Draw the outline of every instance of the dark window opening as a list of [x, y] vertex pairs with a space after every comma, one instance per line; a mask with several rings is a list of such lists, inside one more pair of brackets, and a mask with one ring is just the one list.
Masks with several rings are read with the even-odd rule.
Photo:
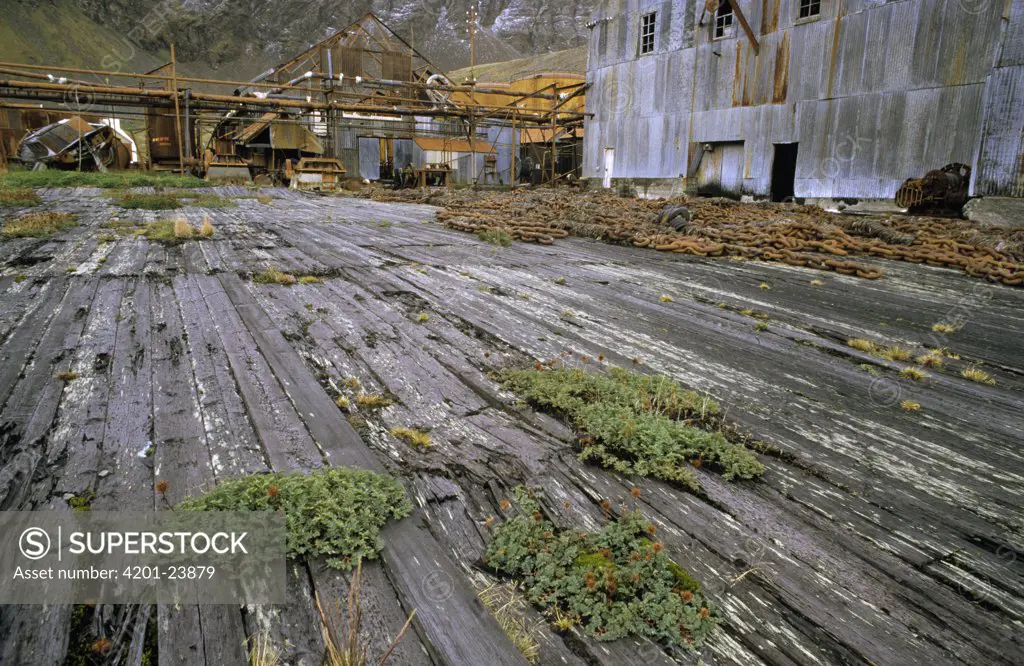
[[714, 29], [714, 38], [717, 39], [727, 37], [732, 34], [733, 18], [734, 14], [729, 0], [723, 0], [716, 11]]
[[640, 44], [640, 55], [653, 53], [655, 49], [656, 13], [651, 13], [643, 16], [641, 21]]
[[771, 191], [772, 201], [780, 202], [793, 200], [795, 191], [795, 179], [798, 149], [798, 143], [789, 144], [774, 144], [774, 159], [772, 169]]
[[799, 18], [802, 19], [820, 15], [821, 11], [821, 0], [800, 0], [799, 13]]

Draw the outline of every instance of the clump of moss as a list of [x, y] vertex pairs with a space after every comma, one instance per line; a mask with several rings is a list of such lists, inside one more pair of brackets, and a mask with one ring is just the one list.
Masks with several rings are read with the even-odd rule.
[[274, 268], [269, 268], [257, 274], [253, 277], [253, 281], [259, 284], [277, 284], [285, 286], [291, 286], [296, 284], [298, 279], [293, 275]]
[[911, 412], [916, 412], [920, 411], [922, 407], [920, 403], [912, 400], [905, 400], [901, 402], [901, 408], [906, 411]]
[[197, 207], [218, 209], [234, 207], [237, 205], [235, 201], [229, 198], [222, 197], [214, 194], [199, 194], [188, 197], [189, 205]]
[[117, 205], [122, 208], [127, 209], [160, 210], [172, 210], [180, 208], [181, 204], [179, 199], [175, 194], [161, 193], [148, 194], [124, 193], [118, 200]]
[[758, 321], [754, 328], [759, 332], [764, 332], [768, 331], [770, 327], [769, 324], [763, 321]]
[[882, 357], [892, 361], [903, 362], [910, 360], [912, 357], [912, 352], [902, 347], [896, 345], [881, 350], [877, 353]]
[[670, 303], [674, 302], [674, 298], [670, 295], [666, 294], [664, 294], [660, 296], [660, 302], [665, 303]]
[[66, 382], [70, 382], [75, 380], [79, 378], [79, 373], [72, 371], [64, 371], [56, 374], [55, 377], [58, 381]]
[[195, 233], [194, 228], [183, 218], [165, 218], [147, 224], [141, 232], [148, 240], [173, 245], [191, 239]]
[[34, 190], [30, 188], [4, 188], [0, 187], [0, 207], [28, 207], [40, 205], [43, 201]]
[[901, 369], [901, 376], [914, 381], [920, 381], [928, 377], [926, 373], [918, 368], [911, 366]]
[[501, 229], [487, 229], [476, 234], [480, 240], [496, 246], [507, 247], [511, 245], [513, 241], [512, 237], [505, 231]]
[[96, 496], [94, 491], [90, 491], [73, 497], [68, 500], [68, 506], [77, 512], [85, 512], [91, 510], [91, 504], [94, 500]]
[[306, 285], [319, 284], [323, 282], [322, 278], [315, 276], [308, 276], [302, 276], [298, 278], [298, 283], [302, 285]]
[[427, 432], [421, 430], [408, 428], [396, 428], [391, 429], [391, 435], [405, 442], [415, 449], [425, 450], [431, 448], [433, 444], [431, 437]]
[[750, 479], [761, 475], [765, 469], [754, 454], [743, 447], [729, 442], [722, 433], [703, 430], [686, 423], [687, 419], [708, 420], [721, 411], [716, 401], [692, 391], [687, 391], [667, 377], [645, 375], [611, 367], [607, 373], [588, 373], [578, 369], [541, 369], [504, 371], [498, 375], [504, 387], [516, 393], [532, 405], [567, 418], [580, 433], [580, 459], [595, 462], [624, 474], [651, 476], [680, 483], [694, 491], [699, 488], [691, 467], [705, 465], [720, 470], [727, 479]]
[[88, 187], [105, 188], [156, 187], [189, 188], [207, 187], [211, 185], [205, 180], [191, 176], [181, 176], [177, 174], [139, 171], [106, 172], [66, 171], [52, 169], [43, 171], [29, 171], [11, 172], [0, 177], [0, 187], [58, 188], [67, 187]]
[[350, 407], [351, 403], [349, 398], [345, 396], [339, 396], [335, 401], [336, 406], [340, 409], [344, 411], [348, 411]]
[[951, 335], [956, 333], [963, 327], [954, 324], [944, 323], [938, 323], [932, 326], [933, 332], [945, 335]]
[[429, 322], [430, 318], [427, 313], [420, 313], [416, 318], [417, 323], [422, 324]]
[[516, 488], [516, 497], [521, 513], [498, 527], [486, 553], [485, 562], [496, 571], [522, 580], [523, 589], [529, 601], [551, 615], [564, 619], [563, 626], [571, 627], [578, 622], [585, 633], [601, 641], [611, 641], [631, 636], [640, 636], [674, 645], [700, 647], [721, 619], [700, 591], [700, 585], [667, 557], [662, 543], [650, 540], [650, 526], [638, 512], [625, 513], [596, 532], [558, 531], [553, 524], [543, 518], [538, 502], [524, 488]]
[[272, 474], [252, 476], [225, 481], [212, 491], [201, 497], [188, 499], [177, 507], [184, 511], [283, 511], [286, 515], [288, 553], [292, 557], [324, 556], [329, 567], [349, 571], [359, 559], [376, 557], [382, 546], [380, 530], [389, 519], [401, 519], [410, 513], [412, 508], [401, 484], [390, 476], [367, 471], [338, 467], [305, 474]]
[[67, 213], [44, 212], [46, 213], [35, 213], [5, 221], [1, 232], [3, 236], [12, 238], [19, 237], [28, 237], [45, 238], [74, 227], [78, 224], [75, 215]]

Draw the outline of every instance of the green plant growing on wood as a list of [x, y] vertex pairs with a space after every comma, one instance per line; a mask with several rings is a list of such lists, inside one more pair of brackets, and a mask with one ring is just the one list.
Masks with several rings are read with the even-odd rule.
[[0, 187], [0, 207], [27, 207], [41, 205], [42, 199], [30, 188], [10, 188]]
[[297, 280], [294, 275], [281, 271], [275, 268], [269, 268], [253, 276], [253, 282], [260, 284], [276, 284], [284, 286], [291, 286], [297, 284]]
[[421, 450], [426, 450], [432, 447], [433, 443], [430, 435], [426, 432], [421, 430], [408, 428], [400, 428], [396, 427], [391, 430], [391, 435], [405, 442], [412, 447]]
[[323, 556], [328, 566], [339, 570], [350, 570], [359, 559], [376, 557], [382, 547], [380, 530], [389, 519], [401, 519], [410, 513], [412, 508], [402, 485], [390, 476], [362, 470], [336, 467], [305, 474], [298, 473], [258, 475], [227, 480], [210, 492], [200, 497], [187, 499], [177, 507], [184, 511], [283, 511], [286, 515], [288, 553], [292, 558]]
[[179, 198], [173, 194], [161, 193], [147, 194], [128, 193], [121, 195], [116, 204], [124, 209], [161, 210], [172, 210], [180, 208], [181, 204]]
[[639, 512], [624, 513], [596, 532], [560, 531], [542, 516], [539, 504], [529, 491], [520, 487], [515, 490], [520, 513], [497, 528], [485, 556], [486, 564], [501, 573], [522, 581], [524, 593], [532, 603], [551, 614], [567, 618], [566, 626], [578, 618], [583, 632], [601, 641], [610, 641], [631, 636], [639, 636], [676, 645], [699, 647], [718, 624], [720, 617], [703, 596], [695, 580], [667, 556], [662, 543], [650, 540], [651, 527]]
[[367, 409], [382, 409], [394, 404], [394, 400], [384, 395], [375, 394], [362, 393], [356, 396], [356, 404], [360, 407]]
[[31, 171], [11, 172], [0, 177], [0, 187], [58, 188], [77, 187], [92, 187], [110, 189], [138, 187], [157, 187], [190, 188], [207, 187], [211, 184], [202, 179], [190, 176], [182, 176], [175, 174], [138, 171], [110, 172], [90, 172], [66, 171], [52, 169], [44, 171]]
[[703, 430], [687, 424], [684, 419], [708, 420], [720, 412], [719, 405], [712, 399], [684, 389], [667, 377], [646, 375], [611, 367], [607, 373], [588, 373], [578, 369], [544, 369], [503, 371], [498, 376], [502, 384], [532, 405], [568, 419], [581, 434], [579, 459], [596, 462], [621, 473], [654, 477], [677, 482], [695, 491], [699, 488], [691, 467], [706, 465], [720, 470], [726, 479], [759, 477], [764, 470], [756, 455], [742, 446], [730, 443], [722, 433]]
[[2, 235], [10, 238], [27, 237], [45, 238], [74, 227], [78, 224], [75, 215], [67, 213], [44, 212], [46, 213], [35, 213], [5, 221], [2, 228]]
[[75, 380], [80, 377], [79, 373], [70, 370], [57, 373], [54, 377], [59, 381], [66, 382], [70, 382]]
[[485, 242], [500, 247], [509, 247], [513, 241], [512, 237], [505, 231], [500, 229], [488, 229], [478, 233], [478, 239]]

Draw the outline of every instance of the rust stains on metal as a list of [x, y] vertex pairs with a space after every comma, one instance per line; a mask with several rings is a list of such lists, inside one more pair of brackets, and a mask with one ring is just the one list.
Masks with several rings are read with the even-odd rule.
[[778, 31], [778, 25], [780, 0], [763, 0], [761, 16], [761, 23], [760, 34], [763, 36]]
[[744, 74], [744, 69], [742, 65], [743, 59], [743, 52], [742, 43], [736, 40], [736, 49], [734, 73], [732, 92], [732, 106], [738, 106], [742, 105], [743, 82]]
[[785, 31], [776, 48], [774, 67], [773, 86], [772, 103], [783, 103], [787, 100], [788, 86], [788, 78], [790, 47], [790, 38], [789, 31]]

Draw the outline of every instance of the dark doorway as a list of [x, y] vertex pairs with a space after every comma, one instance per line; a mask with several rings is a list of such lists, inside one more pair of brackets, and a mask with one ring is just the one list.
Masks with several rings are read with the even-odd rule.
[[772, 201], [778, 202], [791, 200], [796, 192], [794, 188], [798, 149], [798, 143], [791, 143], [787, 144], [774, 144], [774, 159], [772, 172], [771, 191]]

